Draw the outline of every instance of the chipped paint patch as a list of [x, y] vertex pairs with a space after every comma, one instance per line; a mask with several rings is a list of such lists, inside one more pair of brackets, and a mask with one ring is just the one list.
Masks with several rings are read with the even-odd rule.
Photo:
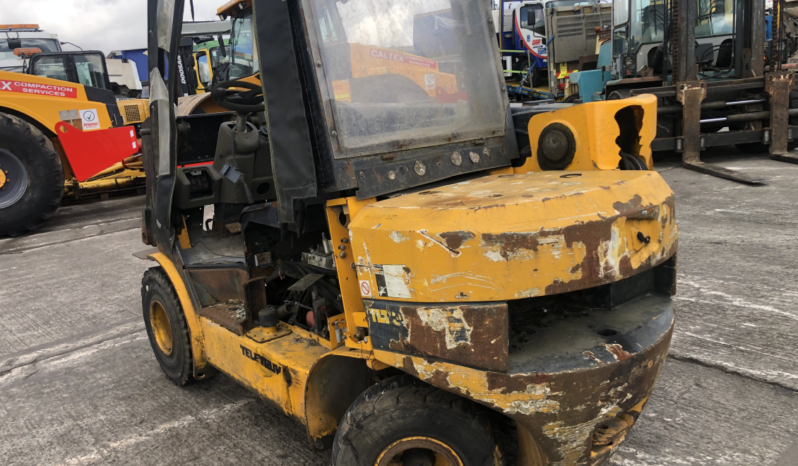
[[404, 241], [408, 241], [409, 239], [408, 237], [397, 231], [393, 231], [389, 236], [391, 240], [392, 240], [396, 243], [400, 243]]
[[449, 310], [443, 309], [432, 308], [430, 309], [418, 309], [418, 315], [422, 325], [427, 326], [438, 332], [444, 333], [446, 345], [447, 349], [453, 349], [460, 345], [470, 345], [472, 328], [468, 324], [464, 318], [462, 310], [458, 309]]
[[524, 400], [513, 400], [508, 407], [503, 409], [504, 413], [509, 415], [516, 414], [528, 415], [540, 412], [555, 412], [559, 410], [560, 406], [558, 401], [549, 399], [552, 395], [560, 395], [561, 393], [552, 393], [548, 384], [530, 384], [525, 391], [521, 393], [531, 398]]
[[533, 289], [524, 290], [520, 292], [515, 294], [516, 299], [517, 298], [526, 298], [533, 297], [541, 295], [541, 289], [539, 288], [531, 288]]
[[629, 359], [635, 355], [623, 350], [620, 344], [615, 343], [611, 344], [601, 343], [613, 356], [617, 361], [623, 361]]
[[483, 255], [487, 258], [493, 262], [506, 262], [506, 259], [498, 252], [500, 251], [491, 250], [487, 250]]
[[543, 432], [546, 436], [559, 442], [561, 446], [557, 449], [561, 455], [561, 460], [552, 463], [552, 466], [567, 466], [580, 464], [580, 460], [586, 449], [592, 442], [592, 436], [596, 426], [600, 422], [604, 420], [603, 416], [599, 418], [570, 426], [566, 426], [562, 421], [551, 422], [543, 426]]
[[461, 254], [460, 251], [451, 248], [441, 241], [429, 235], [427, 230], [423, 229], [416, 232], [427, 239], [431, 241], [431, 244], [436, 244], [440, 246], [450, 253], [452, 257], [457, 257]]

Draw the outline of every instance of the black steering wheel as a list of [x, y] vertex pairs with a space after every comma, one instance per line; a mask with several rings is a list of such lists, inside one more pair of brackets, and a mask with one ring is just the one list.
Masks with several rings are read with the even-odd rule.
[[[264, 111], [265, 107], [263, 92], [261, 85], [239, 80], [221, 82], [213, 86], [211, 93], [211, 97], [216, 104], [226, 109], [241, 113], [254, 113]], [[244, 92], [231, 93], [227, 91], [240, 88], [249, 89]]]

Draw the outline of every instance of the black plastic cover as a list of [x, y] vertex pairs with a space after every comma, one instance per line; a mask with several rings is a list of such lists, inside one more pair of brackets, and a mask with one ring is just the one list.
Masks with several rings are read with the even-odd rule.
[[279, 218], [281, 223], [295, 223], [294, 200], [311, 198], [317, 195], [316, 174], [304, 101], [302, 84], [300, 80], [288, 6], [286, 1], [254, 0], [253, 5], [256, 21], [261, 76], [268, 77], [262, 80], [263, 91], [267, 109], [266, 117], [275, 183], [279, 204]]

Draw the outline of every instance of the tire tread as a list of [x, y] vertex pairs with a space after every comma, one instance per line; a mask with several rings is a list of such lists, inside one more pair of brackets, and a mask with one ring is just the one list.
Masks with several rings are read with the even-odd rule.
[[4, 126], [21, 135], [21, 137], [30, 139], [42, 149], [42, 153], [51, 167], [51, 174], [55, 182], [45, 189], [50, 192], [50, 198], [42, 210], [31, 213], [30, 217], [18, 224], [7, 227], [0, 227], [0, 233], [13, 237], [29, 232], [37, 228], [52, 216], [60, 205], [64, 188], [64, 174], [61, 160], [52, 143], [41, 130], [19, 117], [5, 113], [0, 112], [0, 127]]

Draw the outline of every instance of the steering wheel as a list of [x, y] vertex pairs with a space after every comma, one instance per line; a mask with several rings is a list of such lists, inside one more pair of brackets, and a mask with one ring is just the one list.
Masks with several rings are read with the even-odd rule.
[[[211, 93], [211, 97], [216, 104], [223, 108], [241, 113], [253, 113], [260, 112], [265, 110], [265, 104], [261, 85], [239, 80], [221, 82], [213, 86]], [[244, 88], [249, 90], [244, 92], [232, 93], [227, 91], [235, 88], [238, 89]]]

